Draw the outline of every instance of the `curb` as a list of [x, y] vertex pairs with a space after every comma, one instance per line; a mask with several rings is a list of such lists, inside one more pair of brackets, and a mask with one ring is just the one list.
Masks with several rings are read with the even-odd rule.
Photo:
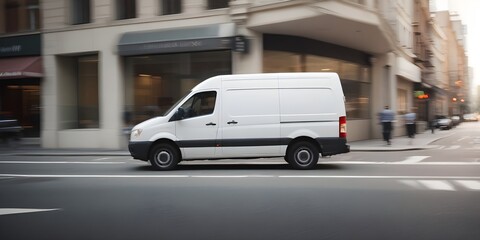
[[405, 151], [422, 150], [433, 149], [439, 147], [436, 145], [428, 145], [424, 146], [420, 146], [404, 147], [351, 147], [350, 151], [351, 150], [353, 152], [384, 152], [391, 151], [389, 152], [396, 151]]

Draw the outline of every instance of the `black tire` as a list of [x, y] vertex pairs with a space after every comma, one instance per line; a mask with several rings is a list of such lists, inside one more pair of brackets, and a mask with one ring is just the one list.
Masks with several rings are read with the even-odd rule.
[[311, 169], [317, 165], [319, 157], [319, 152], [316, 146], [309, 142], [303, 141], [295, 143], [289, 147], [286, 158], [288, 159], [287, 161], [293, 168], [302, 170]]
[[160, 170], [170, 170], [175, 169], [180, 161], [180, 155], [177, 148], [176, 148], [170, 144], [160, 143], [162, 144], [156, 144], [151, 150], [149, 159], [151, 164], [155, 169]]

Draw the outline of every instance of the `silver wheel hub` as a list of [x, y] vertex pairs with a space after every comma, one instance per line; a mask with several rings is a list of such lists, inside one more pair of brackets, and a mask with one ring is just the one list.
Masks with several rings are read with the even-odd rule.
[[166, 151], [160, 151], [157, 155], [156, 160], [160, 165], [164, 165], [169, 163], [171, 161], [172, 157], [170, 153]]
[[312, 160], [312, 156], [311, 152], [305, 149], [302, 149], [298, 151], [296, 155], [297, 162], [301, 164], [307, 164]]

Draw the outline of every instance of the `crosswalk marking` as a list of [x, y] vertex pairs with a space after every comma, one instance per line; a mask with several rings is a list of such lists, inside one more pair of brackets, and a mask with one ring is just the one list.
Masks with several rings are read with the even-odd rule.
[[454, 191], [456, 191], [455, 187], [450, 183], [448, 181], [438, 180], [418, 180], [419, 183], [432, 190]]
[[398, 182], [408, 186], [409, 187], [419, 190], [425, 190], [446, 191], [465, 191], [463, 190], [470, 191], [480, 191], [480, 180], [467, 180], [433, 179], [420, 179], [418, 180], [398, 180]]
[[473, 190], [477, 190], [480, 191], [480, 181], [468, 180], [456, 180], [455, 182], [461, 185], [466, 188]]
[[454, 145], [450, 146], [444, 149], [447, 150], [453, 150], [461, 148], [460, 147], [460, 145]]

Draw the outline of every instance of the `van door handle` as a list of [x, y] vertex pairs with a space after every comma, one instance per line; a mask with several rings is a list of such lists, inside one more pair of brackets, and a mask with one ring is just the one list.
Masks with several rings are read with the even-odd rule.
[[206, 126], [216, 126], [216, 123], [210, 122], [211, 123], [207, 123]]
[[239, 123], [234, 120], [227, 122], [227, 124], [236, 124]]

